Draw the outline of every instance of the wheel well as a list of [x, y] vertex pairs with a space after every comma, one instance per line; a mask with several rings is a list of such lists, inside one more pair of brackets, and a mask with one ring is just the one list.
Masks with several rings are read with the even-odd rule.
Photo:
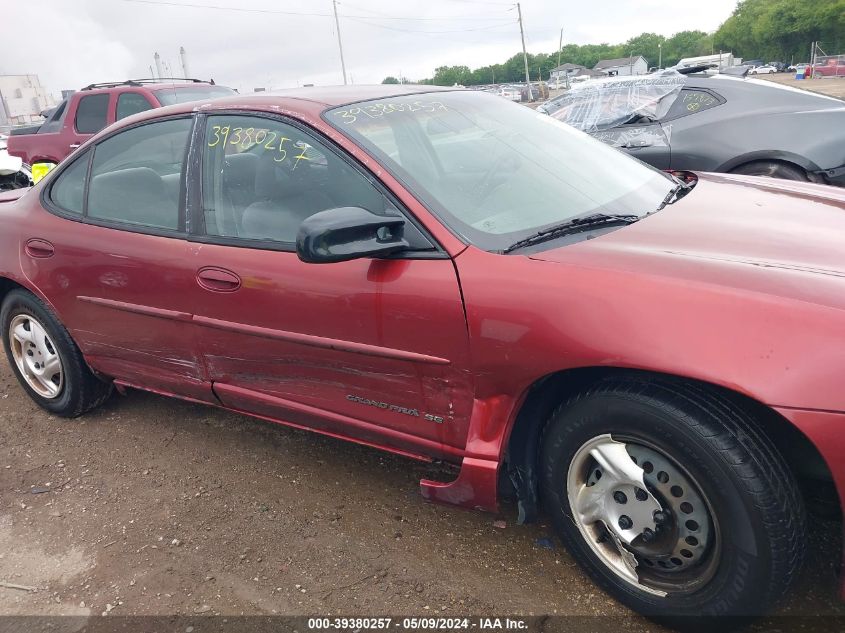
[[780, 158], [771, 158], [763, 156], [759, 157], [750, 158], [739, 163], [731, 166], [728, 171], [732, 173], [741, 168], [754, 163], [776, 163], [799, 170], [806, 175], [807, 179], [811, 182], [818, 183], [825, 183], [823, 178], [806, 167], [797, 162]]
[[0, 277], [0, 303], [1, 305], [6, 296], [11, 290], [18, 289], [25, 289], [24, 287], [17, 283], [7, 278]]
[[539, 458], [544, 427], [552, 412], [561, 401], [603, 380], [629, 377], [641, 379], [685, 380], [718, 392], [749, 411], [762, 423], [767, 437], [774, 443], [798, 481], [808, 505], [820, 514], [831, 517], [839, 513], [839, 498], [829, 469], [823, 457], [806, 436], [785, 418], [769, 407], [743, 394], [712, 384], [662, 373], [620, 368], [590, 367], [563, 371], [543, 377], [531, 386], [515, 421], [508, 440], [504, 468], [519, 504], [519, 522], [530, 522], [536, 519], [539, 508]]

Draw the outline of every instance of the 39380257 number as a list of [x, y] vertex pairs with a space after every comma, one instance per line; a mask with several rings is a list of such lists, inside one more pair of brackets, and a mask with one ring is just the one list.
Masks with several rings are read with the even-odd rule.
[[313, 160], [307, 154], [310, 145], [303, 141], [295, 141], [272, 130], [261, 128], [257, 129], [252, 127], [246, 128], [215, 125], [211, 129], [207, 146], [211, 148], [224, 148], [228, 146], [240, 151], [245, 151], [258, 145], [262, 146], [265, 151], [274, 153], [273, 160], [279, 163], [285, 162], [288, 158], [288, 150], [286, 145], [292, 148], [294, 153], [291, 157], [294, 162], [291, 168], [295, 169], [301, 160], [309, 161]]

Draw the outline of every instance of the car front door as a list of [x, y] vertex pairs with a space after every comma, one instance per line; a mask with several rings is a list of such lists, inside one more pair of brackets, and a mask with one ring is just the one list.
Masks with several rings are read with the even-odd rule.
[[196, 352], [191, 320], [189, 291], [194, 282], [193, 266], [189, 261], [185, 228], [183, 166], [193, 118], [183, 117], [138, 125], [109, 136], [81, 154], [51, 180], [44, 198], [51, 213], [30, 236], [21, 258], [27, 275], [49, 300], [94, 369], [126, 383], [207, 401], [215, 400]]
[[398, 203], [347, 157], [302, 126], [290, 120], [235, 114], [208, 115], [199, 145], [203, 147], [201, 201], [197, 206], [192, 259], [197, 280], [192, 292], [195, 320], [201, 327], [200, 348], [217, 396], [228, 407], [286, 422], [409, 450], [419, 446], [435, 454], [440, 446], [462, 447], [472, 402], [468, 365], [468, 333], [454, 264], [407, 215], [405, 233], [413, 252], [393, 259], [363, 259], [323, 265], [302, 263], [294, 252], [297, 232], [302, 220], [317, 212], [338, 207], [361, 207], [378, 214], [399, 214]]

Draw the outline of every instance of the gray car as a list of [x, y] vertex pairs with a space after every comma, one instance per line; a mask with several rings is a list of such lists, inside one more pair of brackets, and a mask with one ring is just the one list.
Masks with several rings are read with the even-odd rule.
[[845, 103], [838, 99], [765, 81], [721, 74], [709, 75], [687, 75], [669, 71], [646, 76], [617, 78], [587, 82], [540, 106], [539, 110], [576, 127], [660, 169], [726, 172], [810, 181], [845, 186]]

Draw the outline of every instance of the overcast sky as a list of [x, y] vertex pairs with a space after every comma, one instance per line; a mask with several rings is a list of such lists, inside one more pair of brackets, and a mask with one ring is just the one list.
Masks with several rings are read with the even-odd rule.
[[[178, 48], [186, 47], [190, 74], [249, 92], [255, 87], [280, 88], [304, 84], [342, 84], [342, 78], [331, 0], [41, 0], [25, 10], [3, 10], [3, 28], [0, 37], [0, 74], [37, 74], [50, 92], [78, 88], [92, 82], [149, 76], [155, 51], [175, 76], [182, 76]], [[438, 65], [465, 64], [474, 67], [504, 60], [521, 49], [515, 5], [505, 1], [453, 0], [398, 1], [394, 0], [345, 0], [337, 2], [347, 70], [353, 83], [379, 83], [385, 76], [402, 74], [411, 79], [429, 77]], [[557, 49], [560, 27], [564, 28], [564, 41], [578, 43], [618, 43], [647, 30], [667, 35], [687, 29], [715, 30], [732, 12], [737, 0], [680, 3], [676, 0], [601, 0], [589, 2], [569, 0], [522, 0], [528, 52], [548, 52]]]

